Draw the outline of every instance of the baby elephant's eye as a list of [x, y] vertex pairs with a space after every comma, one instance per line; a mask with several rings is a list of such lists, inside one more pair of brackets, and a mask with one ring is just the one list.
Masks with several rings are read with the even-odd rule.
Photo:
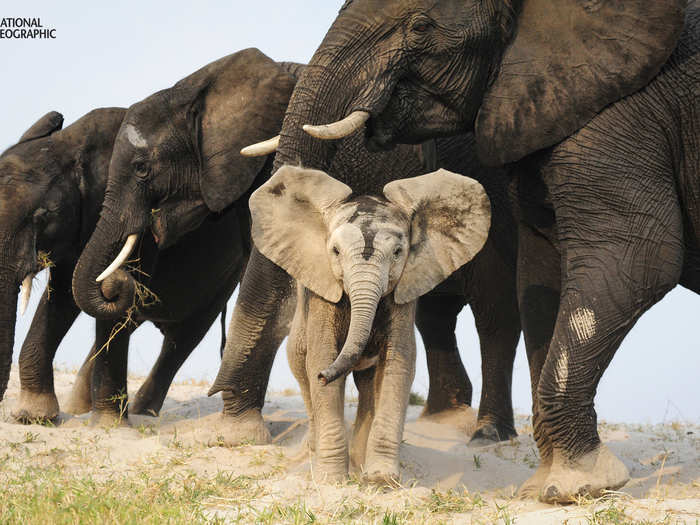
[[397, 259], [401, 256], [402, 252], [402, 248], [401, 247], [397, 247], [394, 252], [394, 258]]
[[338, 256], [340, 254], [339, 250], [335, 245], [332, 249], [333, 252], [335, 256]]

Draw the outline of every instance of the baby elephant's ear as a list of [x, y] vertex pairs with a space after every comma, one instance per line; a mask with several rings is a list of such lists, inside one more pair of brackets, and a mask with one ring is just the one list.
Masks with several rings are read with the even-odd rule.
[[349, 197], [352, 191], [348, 186], [319, 171], [287, 166], [283, 166], [266, 183], [253, 193], [249, 201], [252, 218], [252, 238], [258, 250], [304, 286], [325, 299], [335, 303], [342, 297], [343, 289], [332, 272], [326, 246], [328, 234], [327, 223], [336, 206]]
[[474, 257], [482, 248], [488, 236], [491, 215], [490, 202], [484, 188], [475, 180], [444, 170], [440, 170], [426, 175], [392, 182], [383, 187], [387, 199], [402, 208], [411, 219], [410, 252], [402, 275], [394, 291], [395, 302], [399, 304], [410, 302], [427, 293]]

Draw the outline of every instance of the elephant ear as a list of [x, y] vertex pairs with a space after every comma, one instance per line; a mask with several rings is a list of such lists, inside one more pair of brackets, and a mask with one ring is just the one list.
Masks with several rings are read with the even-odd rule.
[[18, 143], [21, 143], [47, 136], [61, 129], [64, 121], [63, 115], [55, 111], [53, 111], [46, 114], [34, 123], [19, 139]]
[[301, 284], [326, 300], [335, 303], [342, 297], [343, 288], [332, 272], [327, 251], [328, 221], [336, 206], [348, 198], [352, 192], [351, 188], [320, 171], [287, 166], [283, 166], [263, 185], [252, 194], [249, 203], [252, 219], [252, 237], [256, 247], [263, 255], [282, 268]]
[[556, 144], [582, 127], [606, 106], [642, 88], [657, 74], [672, 52], [683, 27], [685, 0], [525, 0], [519, 17], [517, 32], [510, 46], [505, 52], [498, 75], [484, 98], [476, 123], [477, 148], [481, 161], [490, 165], [498, 165], [517, 160], [534, 151]]
[[411, 218], [410, 250], [404, 270], [394, 292], [394, 301], [399, 304], [410, 302], [427, 293], [474, 257], [482, 248], [488, 236], [491, 214], [490, 201], [483, 187], [473, 179], [442, 169], [426, 175], [392, 182], [384, 186], [384, 194], [388, 200], [397, 205]]
[[239, 198], [248, 190], [266, 162], [266, 158], [248, 158], [241, 155], [240, 150], [244, 147], [267, 139], [278, 134], [295, 83], [291, 76], [278, 64], [256, 49], [246, 49], [217, 61], [181, 81], [182, 87], [195, 86], [202, 101], [199, 108], [194, 104], [193, 118], [198, 122], [193, 128], [199, 136], [195, 138], [200, 150], [202, 174], [200, 185], [203, 198], [208, 208], [214, 212], [219, 212]]

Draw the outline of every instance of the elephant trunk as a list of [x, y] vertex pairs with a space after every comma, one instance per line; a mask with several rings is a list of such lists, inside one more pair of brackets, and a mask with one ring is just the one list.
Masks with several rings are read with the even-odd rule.
[[136, 287], [133, 277], [123, 270], [114, 270], [99, 283], [97, 279], [114, 261], [120, 253], [123, 260], [124, 247], [129, 237], [120, 232], [121, 228], [110, 225], [109, 221], [102, 217], [83, 252], [76, 266], [73, 277], [73, 292], [77, 304], [84, 312], [98, 319], [112, 319], [124, 316], [129, 308], [134, 304]]
[[8, 384], [12, 359], [13, 351], [15, 330], [18, 288], [18, 283], [15, 276], [4, 275], [0, 275], [0, 401], [2, 400]]
[[370, 260], [365, 263], [353, 267], [353, 272], [348, 281], [347, 288], [351, 306], [351, 318], [346, 341], [341, 351], [331, 366], [319, 374], [318, 379], [324, 385], [348, 374], [358, 364], [368, 342], [379, 302], [386, 290], [387, 284], [387, 276], [383, 275], [381, 266]]
[[[317, 135], [326, 138], [343, 136], [350, 132], [361, 133], [369, 116], [367, 112], [361, 110], [373, 109], [376, 104], [375, 89], [371, 88], [372, 93], [367, 93], [368, 87], [365, 75], [361, 74], [368, 66], [369, 57], [362, 50], [363, 38], [366, 21], [354, 20], [351, 24], [358, 31], [347, 31], [341, 19], [332, 26], [309, 64], [302, 70], [287, 109], [274, 162], [273, 173], [283, 165], [301, 165], [308, 168], [329, 171], [339, 143], [335, 140], [320, 140], [304, 131], [304, 127]], [[323, 125], [340, 121], [339, 126], [329, 128]]]

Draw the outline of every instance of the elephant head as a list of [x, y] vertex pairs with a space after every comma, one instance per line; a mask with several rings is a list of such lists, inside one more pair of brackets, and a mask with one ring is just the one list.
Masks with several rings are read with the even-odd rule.
[[[56, 112], [51, 112], [42, 117], [23, 134], [18, 143], [6, 150], [0, 157], [0, 398], [5, 389], [13, 350], [18, 288], [22, 288], [20, 312], [24, 313], [31, 293], [33, 276], [40, 270], [51, 265], [74, 264], [96, 221], [106, 182], [106, 173], [113, 142], [125, 110], [115, 108], [95, 110], [62, 131], [63, 116]], [[42, 251], [47, 257], [39, 257]], [[101, 172], [96, 166], [103, 166]]]
[[317, 138], [337, 139], [365, 126], [370, 146], [385, 149], [397, 143], [414, 143], [438, 136], [475, 131], [481, 162], [494, 165], [511, 162], [558, 142], [582, 127], [605, 106], [645, 86], [658, 72], [671, 53], [683, 26], [686, 0], [440, 0], [347, 0], [295, 89], [282, 132], [276, 164], [294, 163], [317, 169], [327, 169], [336, 147], [303, 136], [302, 127]]
[[474, 180], [442, 170], [426, 175], [392, 182], [383, 187], [384, 199], [367, 196], [351, 198], [352, 189], [320, 171], [284, 166], [264, 185], [253, 194], [250, 200], [253, 240], [260, 252], [286, 271], [306, 288], [330, 302], [337, 303], [345, 292], [351, 303], [350, 325], [344, 346], [333, 365], [321, 373], [319, 379], [325, 384], [346, 374], [357, 364], [368, 340], [379, 301], [392, 292], [394, 301], [399, 304], [410, 302], [431, 290], [479, 252], [486, 240], [490, 224], [490, 204], [484, 189]]
[[100, 283], [126, 261], [141, 235], [150, 230], [159, 249], [173, 245], [186, 233], [197, 228], [209, 214], [221, 212], [249, 190], [265, 164], [266, 158], [245, 158], [239, 152], [242, 146], [277, 133], [295, 81], [276, 63], [255, 49], [248, 49], [223, 58], [208, 65], [180, 81], [171, 88], [158, 92], [129, 108], [116, 140], [110, 166], [108, 184], [100, 220], [76, 267], [73, 280], [74, 295], [79, 306], [90, 315], [100, 318], [111, 318], [124, 314], [123, 310], [113, 305], [117, 298], [123, 303], [119, 290], [111, 289], [108, 294]]

